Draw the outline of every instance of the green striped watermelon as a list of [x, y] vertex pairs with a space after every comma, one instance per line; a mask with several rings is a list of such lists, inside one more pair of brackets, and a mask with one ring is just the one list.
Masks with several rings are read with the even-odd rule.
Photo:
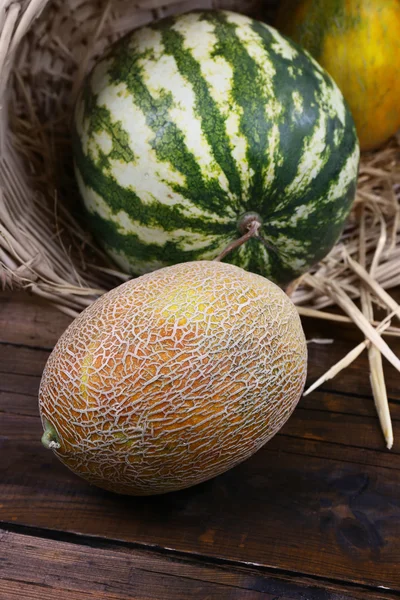
[[213, 258], [245, 231], [246, 215], [255, 213], [262, 224], [259, 234], [228, 254], [225, 260], [285, 285], [326, 255], [338, 239], [354, 198], [359, 158], [359, 149], [353, 121], [342, 95], [330, 77], [306, 52], [265, 24], [228, 11], [190, 12], [134, 31], [109, 49], [88, 77], [76, 105], [73, 138], [77, 180], [96, 236], [125, 271], [138, 275], [173, 263]]

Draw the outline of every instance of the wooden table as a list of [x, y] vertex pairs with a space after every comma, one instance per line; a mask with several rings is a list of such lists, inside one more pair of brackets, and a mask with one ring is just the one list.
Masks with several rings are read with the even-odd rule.
[[[90, 486], [69, 471], [40, 443], [41, 429], [37, 406], [37, 395], [41, 372], [52, 347], [70, 319], [29, 297], [3, 294], [0, 298], [0, 599], [83, 600], [121, 599], [204, 600], [326, 600], [400, 598], [400, 379], [397, 372], [385, 365], [396, 442], [392, 451], [386, 451], [371, 397], [366, 354], [334, 380], [302, 401], [282, 431], [251, 459], [218, 478], [182, 492], [150, 498], [119, 497]], [[336, 338], [332, 345], [309, 344], [309, 382], [313, 381], [355, 344], [349, 338], [350, 330], [343, 328], [328, 329], [314, 325], [310, 335]], [[400, 344], [391, 346], [400, 355]]]

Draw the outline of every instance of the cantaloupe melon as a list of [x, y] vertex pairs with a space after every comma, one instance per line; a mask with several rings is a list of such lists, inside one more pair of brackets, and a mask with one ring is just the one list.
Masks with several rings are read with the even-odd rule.
[[300, 319], [291, 301], [279, 287], [262, 277], [225, 263], [201, 261], [167, 267], [128, 282], [106, 294], [83, 312], [63, 334], [48, 360], [41, 382], [39, 400], [44, 430], [43, 443], [54, 451], [63, 463], [90, 482], [112, 491], [135, 495], [155, 494], [187, 487], [217, 475], [249, 457], [277, 432], [295, 408], [305, 383], [307, 350]]

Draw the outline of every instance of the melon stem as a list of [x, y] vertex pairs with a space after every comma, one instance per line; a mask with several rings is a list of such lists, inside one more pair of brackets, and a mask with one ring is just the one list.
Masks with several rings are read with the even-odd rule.
[[227, 245], [217, 257], [212, 260], [216, 261], [220, 261], [228, 254], [233, 250], [241, 246], [250, 239], [254, 237], [259, 237], [259, 230], [262, 224], [259, 216], [255, 213], [249, 213], [243, 217], [239, 226], [240, 231], [245, 230], [245, 233], [239, 238], [233, 241]]
[[45, 448], [53, 450], [59, 449], [61, 446], [59, 438], [57, 433], [53, 425], [46, 419], [44, 419], [44, 432], [42, 436], [41, 441]]

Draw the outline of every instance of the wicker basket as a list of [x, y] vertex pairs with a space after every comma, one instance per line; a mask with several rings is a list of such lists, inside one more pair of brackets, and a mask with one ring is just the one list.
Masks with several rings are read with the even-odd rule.
[[[127, 278], [103, 254], [75, 219], [77, 194], [71, 168], [69, 122], [74, 99], [87, 70], [107, 45], [131, 29], [162, 17], [196, 8], [225, 8], [250, 14], [267, 21], [271, 19], [278, 0], [140, 0], [136, 1], [122, 0], [0, 0], [0, 153], [0, 280], [2, 288], [25, 289], [44, 298], [73, 317], [99, 295]], [[399, 336], [400, 329], [392, 326], [388, 319], [377, 332], [373, 304], [392, 314], [400, 309], [385, 290], [400, 284], [400, 209], [398, 193], [400, 186], [400, 141], [394, 138], [381, 150], [363, 157], [360, 172], [358, 192], [352, 215], [341, 240], [327, 258], [310, 273], [304, 276], [287, 290], [303, 315], [339, 321], [354, 321], [368, 338], [359, 352], [371, 342], [399, 369], [400, 364], [380, 334], [385, 328], [385, 335]], [[376, 380], [373, 389], [375, 397], [380, 396], [384, 407], [381, 417], [390, 444], [389, 420], [380, 352], [370, 355], [371, 371]], [[326, 311], [332, 303], [340, 306], [344, 314]], [[353, 301], [361, 296], [361, 311]], [[335, 371], [348, 363], [351, 358], [345, 358]]]
[[88, 0], [29, 0], [18, 2], [2, 0], [0, 6], [0, 95], [1, 101], [0, 226], [0, 280], [3, 288], [24, 288], [47, 299], [73, 317], [99, 295], [125, 278], [92, 243], [90, 237], [73, 218], [77, 194], [71, 171], [69, 120], [76, 93], [86, 72], [105, 47], [130, 30], [162, 17], [196, 8], [226, 8], [266, 17], [274, 3], [254, 0], [190, 0], [183, 2], [171, 0], [144, 0], [132, 3], [127, 0], [92, 1]]

